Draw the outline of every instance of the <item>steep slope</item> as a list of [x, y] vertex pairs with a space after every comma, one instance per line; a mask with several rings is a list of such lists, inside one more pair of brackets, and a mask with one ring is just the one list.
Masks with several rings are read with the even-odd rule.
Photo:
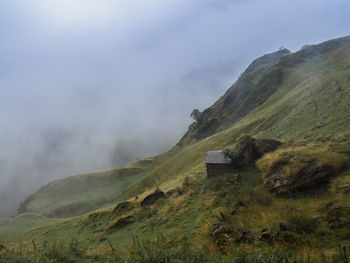
[[[207, 138], [195, 144], [188, 146], [149, 174], [139, 182], [125, 191], [125, 196], [130, 197], [140, 193], [149, 187], [156, 185], [163, 185], [177, 182], [177, 178], [197, 172], [204, 172], [204, 166], [203, 161], [205, 157], [206, 151], [222, 149], [232, 144], [243, 134], [249, 134], [264, 138], [277, 138], [284, 141], [295, 140], [313, 141], [330, 138], [348, 132], [350, 127], [350, 37], [328, 41], [319, 45], [311, 46], [283, 58], [266, 72], [259, 82], [267, 86], [273, 86], [277, 75], [281, 78], [278, 88], [264, 103], [251, 112], [239, 122], [231, 128]], [[326, 124], [322, 127], [316, 128], [319, 122]]]
[[[154, 239], [160, 236], [170, 237], [173, 243], [181, 242], [187, 237], [200, 248], [206, 247], [211, 251], [222, 251], [224, 245], [218, 241], [213, 233], [215, 229], [214, 223], [220, 220], [256, 235], [256, 242], [244, 246], [259, 246], [268, 250], [278, 246], [305, 254], [306, 244], [311, 253], [319, 254], [321, 250], [329, 250], [331, 254], [340, 242], [346, 243], [350, 238], [350, 197], [341, 189], [350, 183], [350, 36], [307, 47], [295, 53], [283, 57], [263, 74], [257, 83], [258, 87], [275, 87], [273, 93], [261, 104], [228, 129], [186, 146], [176, 146], [168, 152], [157, 158], [152, 167], [144, 173], [142, 179], [125, 189], [122, 194], [128, 202], [125, 209], [114, 209], [117, 202], [113, 206], [84, 215], [59, 221], [12, 234], [22, 237], [29, 248], [32, 238], [53, 242], [69, 237], [74, 237], [91, 247], [108, 246], [107, 240], [119, 247], [133, 243], [133, 236], [139, 236], [143, 239]], [[204, 160], [207, 150], [220, 150], [234, 145], [242, 134], [249, 134], [259, 138], [277, 138], [284, 143], [281, 153], [292, 150], [321, 153], [326, 152], [339, 154], [346, 163], [340, 175], [332, 180], [330, 184], [304, 193], [282, 197], [272, 194], [264, 187], [261, 173], [255, 166], [239, 172], [240, 176], [232, 174], [214, 178], [206, 178]], [[141, 207], [141, 201], [148, 195], [157, 189], [167, 192], [166, 196], [148, 207]], [[260, 239], [260, 232], [269, 229], [273, 235], [274, 241]], [[280, 223], [288, 221], [290, 229], [281, 234]], [[3, 241], [14, 245], [12, 237], [0, 237]], [[7, 228], [5, 223], [0, 226], [0, 234]], [[237, 249], [240, 243], [235, 243], [231, 249]]]
[[262, 78], [265, 73], [283, 57], [291, 53], [286, 49], [280, 49], [279, 51], [269, 54], [267, 54], [253, 61], [234, 84], [230, 87], [224, 95], [210, 107], [203, 111], [197, 121], [191, 124], [188, 131], [181, 139], [178, 144], [181, 145], [186, 145], [197, 141], [207, 137], [225, 129], [231, 126], [251, 111], [261, 104], [278, 88], [282, 75], [280, 74], [276, 74], [275, 78], [269, 81], [268, 86]]

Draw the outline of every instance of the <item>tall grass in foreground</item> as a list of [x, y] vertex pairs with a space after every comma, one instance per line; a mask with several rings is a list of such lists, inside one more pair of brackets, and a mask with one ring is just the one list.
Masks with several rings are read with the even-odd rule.
[[244, 247], [232, 249], [232, 252], [227, 255], [216, 253], [211, 253], [206, 249], [196, 250], [185, 239], [181, 244], [176, 246], [163, 238], [159, 238], [152, 242], [135, 239], [132, 245], [123, 249], [119, 249], [115, 247], [107, 240], [107, 246], [96, 249], [87, 248], [84, 244], [77, 241], [55, 243], [49, 246], [45, 242], [42, 247], [37, 247], [33, 241], [34, 249], [30, 250], [25, 250], [20, 247], [14, 250], [3, 249], [0, 253], [0, 262], [15, 263], [29, 262], [38, 263], [56, 263], [95, 262], [152, 263], [179, 263], [183, 262], [190, 263], [259, 263], [286, 263], [290, 262], [299, 263], [319, 262], [324, 263], [328, 262], [341, 263], [348, 263], [350, 258], [350, 248], [340, 245], [338, 251], [331, 255], [326, 255], [322, 252], [318, 254], [312, 253], [307, 253], [303, 255], [297, 255], [292, 252], [277, 248], [267, 250], [263, 249], [250, 250]]

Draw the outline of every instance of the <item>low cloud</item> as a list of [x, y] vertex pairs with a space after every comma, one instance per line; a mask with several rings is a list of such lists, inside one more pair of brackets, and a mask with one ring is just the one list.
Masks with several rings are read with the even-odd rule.
[[195, 108], [203, 109], [211, 105], [234, 81], [242, 70], [257, 56], [276, 50], [282, 45], [294, 51], [302, 46], [349, 34], [348, 28], [350, 3], [346, 1], [289, 1], [227, 0], [218, 2], [213, 0], [173, 1], [154, 0], [145, 2], [136, 1], [86, 0], [69, 1], [53, 0], [16, 0], [0, 2], [0, 88], [0, 197], [2, 201], [0, 208], [0, 217], [14, 215], [20, 201], [40, 186], [52, 180], [80, 173], [110, 168], [125, 164], [138, 157], [157, 154], [167, 150], [178, 141], [190, 123], [189, 113]]

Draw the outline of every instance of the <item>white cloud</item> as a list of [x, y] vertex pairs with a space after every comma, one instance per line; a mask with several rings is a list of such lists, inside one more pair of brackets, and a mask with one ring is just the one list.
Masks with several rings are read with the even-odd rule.
[[172, 0], [168, 1], [158, 0], [149, 0], [145, 1], [135, 0], [34, 0], [30, 1], [22, 1], [21, 6], [25, 5], [27, 10], [33, 11], [37, 19], [49, 27], [58, 30], [68, 31], [85, 29], [86, 30], [92, 30], [110, 26], [123, 29], [130, 26], [141, 25], [154, 21], [158, 21], [165, 18], [173, 13], [175, 15], [178, 8], [189, 5], [188, 1], [180, 0]]

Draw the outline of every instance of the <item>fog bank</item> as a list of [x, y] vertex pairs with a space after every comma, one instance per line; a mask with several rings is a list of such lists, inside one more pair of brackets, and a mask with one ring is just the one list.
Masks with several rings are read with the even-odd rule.
[[347, 0], [324, 1], [228, 0], [221, 1], [207, 0], [145, 1], [127, 0], [13, 0], [0, 3], [0, 195], [0, 218], [15, 214], [18, 204], [28, 195], [42, 185], [57, 178], [124, 165], [135, 158], [157, 154], [167, 150], [178, 141], [191, 122], [189, 115], [193, 108], [205, 109], [218, 99], [252, 60], [259, 56], [277, 50], [281, 45], [295, 51], [305, 44], [311, 44], [350, 34], [348, 12], [350, 4]]

